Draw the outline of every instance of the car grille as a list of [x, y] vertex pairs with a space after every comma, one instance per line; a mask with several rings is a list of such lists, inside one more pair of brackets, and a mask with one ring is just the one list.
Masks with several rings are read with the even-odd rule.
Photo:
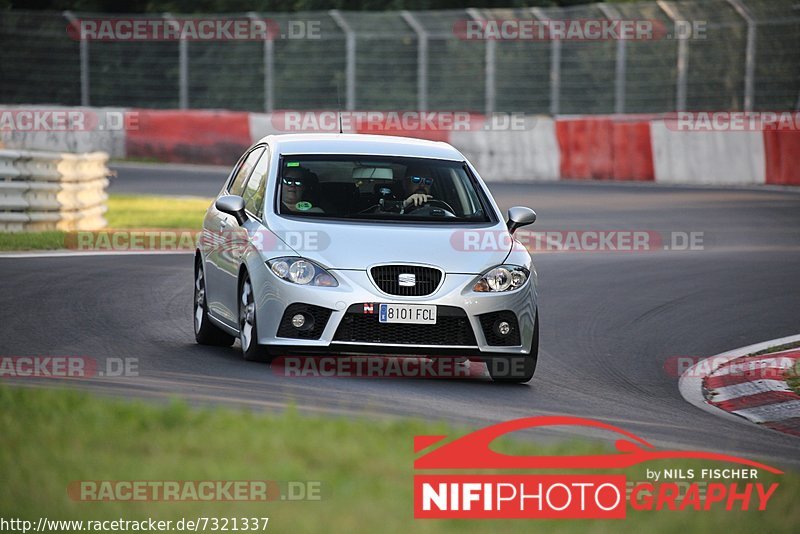
[[368, 314], [363, 313], [364, 304], [357, 304], [350, 307], [341, 322], [334, 336], [334, 341], [415, 345], [436, 345], [473, 346], [477, 345], [474, 334], [465, 311], [457, 307], [437, 306], [437, 324], [379, 323], [378, 304], [374, 306], [374, 313]]
[[[288, 306], [285, 311], [279, 325], [277, 332], [277, 337], [301, 339], [319, 339], [333, 310], [308, 304], [296, 303]], [[301, 329], [295, 328], [291, 322], [292, 316], [300, 313], [312, 318], [312, 323], [306, 325]]]
[[[516, 315], [512, 312], [507, 310], [505, 311], [495, 312], [484, 314], [478, 316], [487, 344], [491, 346], [517, 346], [521, 344], [519, 327]], [[510, 326], [510, 330], [508, 334], [503, 336], [495, 332], [494, 325], [500, 321], [504, 321], [508, 322]]]
[[[435, 268], [411, 265], [384, 265], [373, 267], [370, 272], [376, 286], [386, 294], [401, 296], [423, 296], [432, 294], [437, 288], [442, 278], [442, 271]], [[399, 279], [400, 274], [410, 274], [415, 276], [415, 286], [400, 286]]]

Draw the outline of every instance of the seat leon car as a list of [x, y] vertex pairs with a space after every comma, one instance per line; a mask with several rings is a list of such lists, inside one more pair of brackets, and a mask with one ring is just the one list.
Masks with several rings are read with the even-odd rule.
[[230, 346], [239, 338], [244, 359], [267, 361], [281, 355], [356, 354], [452, 357], [459, 362], [482, 361], [495, 381], [526, 382], [534, 375], [538, 351], [537, 276], [529, 253], [512, 235], [518, 227], [534, 222], [537, 214], [525, 207], [513, 207], [504, 218], [476, 170], [457, 149], [445, 143], [397, 137], [348, 134], [289, 134], [265, 137], [244, 152], [206, 214], [195, 258], [194, 324], [197, 343]]

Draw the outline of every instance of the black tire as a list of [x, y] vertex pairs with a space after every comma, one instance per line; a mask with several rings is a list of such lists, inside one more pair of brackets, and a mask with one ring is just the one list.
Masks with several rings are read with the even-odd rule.
[[196, 258], [194, 273], [194, 293], [193, 318], [195, 337], [197, 343], [202, 345], [221, 346], [230, 347], [235, 341], [235, 337], [222, 330], [212, 323], [208, 317], [207, 300], [205, 294], [205, 278], [201, 260]]
[[538, 309], [537, 311], [534, 326], [534, 332], [530, 352], [526, 355], [511, 355], [513, 356], [499, 355], [484, 359], [492, 381], [506, 383], [524, 383], [530, 381], [534, 375], [538, 360], [539, 330]]
[[241, 346], [243, 358], [247, 361], [262, 362], [269, 362], [271, 358], [265, 346], [258, 344], [257, 320], [256, 322], [255, 311], [254, 296], [249, 277], [246, 273], [239, 284], [238, 299], [239, 307], [238, 305], [239, 327], [240, 333], [239, 338]]

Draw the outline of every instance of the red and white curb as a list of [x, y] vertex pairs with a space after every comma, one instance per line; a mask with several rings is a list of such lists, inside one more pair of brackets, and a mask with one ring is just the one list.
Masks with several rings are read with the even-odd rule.
[[800, 334], [736, 349], [702, 360], [684, 372], [679, 381], [679, 389], [684, 399], [697, 407], [715, 415], [746, 423], [753, 423], [775, 430], [800, 437], [800, 396], [791, 390], [785, 381], [785, 372], [800, 361], [800, 348], [756, 356], [747, 355], [775, 346], [800, 341]]

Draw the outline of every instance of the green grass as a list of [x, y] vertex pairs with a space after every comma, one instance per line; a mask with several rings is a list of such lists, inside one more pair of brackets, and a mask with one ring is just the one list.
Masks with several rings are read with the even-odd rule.
[[[800, 361], [793, 367], [787, 369], [784, 375], [788, 385], [795, 393], [800, 394]], [[800, 347], [800, 341], [796, 341], [776, 346], [769, 347], [766, 349], [753, 353], [747, 356], [759, 356], [783, 351]]]
[[[109, 229], [200, 229], [204, 215], [212, 199], [194, 198], [184, 198], [132, 195], [111, 195], [108, 201], [108, 211], [105, 216]], [[57, 231], [43, 231], [45, 232], [0, 233], [0, 251], [49, 250], [64, 249], [67, 232]]]
[[12, 233], [0, 232], [0, 251], [33, 250], [52, 250], [64, 248], [65, 236], [65, 232], [59, 231], [43, 231], [41, 232], [28, 232]]
[[[617, 521], [468, 521], [414, 520], [412, 502], [413, 436], [424, 434], [460, 435], [471, 430], [409, 419], [377, 420], [362, 418], [308, 417], [289, 409], [277, 415], [222, 408], [191, 408], [182, 403], [160, 404], [111, 400], [73, 391], [30, 389], [0, 385], [0, 474], [0, 517], [36, 520], [41, 516], [56, 519], [178, 519], [182, 517], [270, 517], [269, 530], [281, 532], [409, 532], [529, 532], [533, 529], [605, 532], [618, 532], [623, 525]], [[250, 503], [244, 502], [193, 503], [189, 502], [76, 502], [67, 498], [67, 483], [78, 480], [238, 480], [321, 481], [322, 501]], [[702, 531], [741, 532], [791, 532], [800, 522], [796, 498], [800, 491], [800, 475], [790, 474], [778, 477], [763, 477], [760, 481], [777, 479], [781, 483], [766, 512], [683, 511], [641, 512], [629, 510], [623, 528], [651, 532]], [[497, 449], [516, 454], [580, 454], [608, 452], [606, 446], [582, 441], [544, 445], [527, 441], [506, 439]], [[720, 467], [724, 465], [665, 462], [647, 464], [648, 469], [692, 466]], [[644, 481], [644, 465], [626, 471], [629, 480]]]
[[158, 158], [152, 157], [125, 157], [123, 158], [113, 158], [109, 161], [109, 165], [112, 165], [116, 163], [134, 163], [157, 164], [166, 163]]
[[169, 228], [179, 228], [200, 229], [206, 211], [211, 203], [211, 199], [197, 198], [183, 198], [131, 195], [113, 195], [109, 198], [106, 216], [109, 228], [156, 228], [160, 229]]
[[772, 346], [762, 350], [747, 355], [749, 356], [757, 356], [764, 355], [787, 350], [800, 347], [800, 341], [792, 342], [776, 346]]
[[796, 393], [800, 396], [800, 360], [795, 365], [787, 370], [784, 376], [785, 376], [788, 386]]

